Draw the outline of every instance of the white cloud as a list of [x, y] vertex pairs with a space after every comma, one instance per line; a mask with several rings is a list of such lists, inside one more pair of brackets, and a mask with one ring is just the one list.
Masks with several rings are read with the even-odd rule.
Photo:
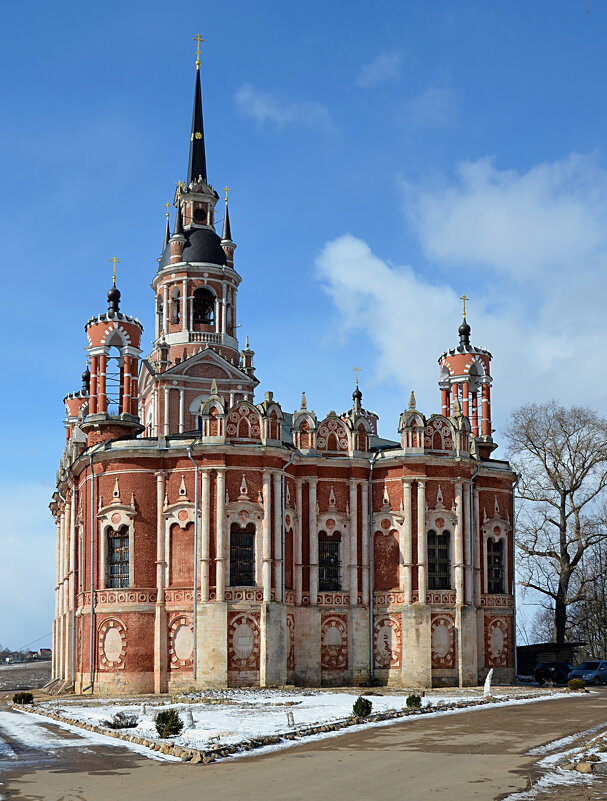
[[457, 99], [455, 94], [452, 90], [445, 88], [428, 88], [417, 96], [406, 101], [403, 106], [402, 115], [405, 125], [411, 128], [422, 129], [440, 128], [453, 123], [457, 112]]
[[380, 84], [392, 81], [396, 81], [400, 76], [403, 57], [403, 52], [396, 50], [391, 50], [380, 53], [374, 60], [367, 64], [362, 66], [356, 79], [356, 83], [361, 87], [366, 88], [370, 88]]
[[594, 270], [603, 265], [607, 238], [607, 172], [599, 167], [594, 158], [573, 154], [567, 160], [537, 165], [525, 172], [498, 170], [492, 158], [458, 164], [454, 181], [432, 186], [405, 184], [406, 213], [429, 259], [449, 267], [471, 266], [488, 268], [512, 276], [522, 283], [543, 281], [556, 272]]
[[[10, 487], [3, 487], [0, 491], [0, 507], [3, 511], [0, 532], [0, 607], [3, 611], [0, 620], [0, 643], [15, 650], [50, 632], [54, 612], [55, 560], [55, 528], [48, 507], [53, 489], [49, 486], [37, 484], [23, 484]], [[33, 645], [32, 649], [50, 645], [50, 637]]]
[[305, 101], [287, 102], [266, 91], [258, 89], [249, 84], [243, 84], [234, 95], [237, 108], [243, 115], [251, 118], [259, 124], [270, 123], [279, 128], [283, 128], [289, 125], [296, 125], [331, 130], [333, 126], [331, 115], [328, 109], [323, 104], [313, 101]]
[[566, 404], [577, 403], [604, 410], [607, 404], [607, 376], [595, 359], [607, 337], [607, 317], [604, 310], [607, 287], [607, 174], [589, 157], [573, 156], [562, 162], [540, 165], [524, 173], [498, 171], [491, 159], [460, 165], [455, 181], [406, 187], [405, 211], [430, 261], [451, 269], [427, 279], [421, 269], [390, 264], [374, 254], [365, 242], [347, 234], [327, 243], [317, 261], [318, 274], [338, 310], [341, 324], [351, 334], [355, 332], [372, 342], [377, 353], [377, 379], [398, 381], [405, 395], [413, 387], [427, 414], [438, 411], [437, 359], [442, 351], [457, 344], [457, 327], [461, 318], [460, 294], [464, 291], [473, 298], [469, 310], [473, 344], [489, 348], [494, 356], [493, 423], [498, 430], [505, 425], [509, 409], [526, 402], [555, 398]]

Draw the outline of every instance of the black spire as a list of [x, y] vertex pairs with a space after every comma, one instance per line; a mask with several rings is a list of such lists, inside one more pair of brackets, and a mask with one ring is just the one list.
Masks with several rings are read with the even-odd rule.
[[119, 305], [121, 293], [114, 284], [107, 294], [108, 304], [108, 309], [109, 317], [119, 313]]
[[178, 201], [177, 210], [175, 224], [174, 233], [173, 231], [173, 236], [179, 236], [177, 235], [183, 236], [184, 231], [183, 227], [183, 223], [180, 204]]
[[232, 241], [230, 222], [229, 218], [228, 201], [226, 195], [225, 208], [225, 212], [223, 224], [222, 241]]
[[458, 331], [460, 338], [460, 348], [470, 348], [470, 336], [471, 328], [464, 317], [462, 324], [459, 327]]
[[170, 238], [171, 237], [169, 223], [169, 215], [167, 211], [166, 218], [166, 225], [163, 245], [162, 252], [163, 250], [163, 253], [166, 248]]
[[188, 169], [187, 178], [188, 184], [197, 181], [200, 175], [206, 183], [207, 177], [202, 108], [202, 102], [200, 76], [200, 71], [197, 63], [195, 86], [195, 95], [192, 122]]

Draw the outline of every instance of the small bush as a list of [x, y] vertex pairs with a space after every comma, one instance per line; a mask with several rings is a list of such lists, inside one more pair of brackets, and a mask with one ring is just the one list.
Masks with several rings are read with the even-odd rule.
[[120, 711], [113, 715], [112, 720], [107, 720], [103, 721], [103, 725], [112, 729], [122, 729], [135, 728], [138, 723], [138, 718], [136, 714], [124, 711]]
[[12, 699], [13, 703], [18, 704], [32, 704], [34, 700], [33, 694], [30, 692], [19, 692], [14, 694]]
[[572, 691], [580, 691], [584, 689], [586, 685], [585, 681], [581, 679], [577, 678], [573, 678], [568, 681], [568, 689]]
[[408, 696], [406, 700], [406, 704], [407, 708], [420, 708], [422, 699], [419, 695], [413, 693]]
[[353, 714], [358, 717], [366, 717], [371, 714], [372, 708], [372, 702], [369, 700], [361, 696], [359, 696], [356, 700], [353, 705]]
[[168, 709], [158, 712], [155, 723], [158, 734], [161, 738], [164, 738], [180, 734], [183, 728], [183, 723], [178, 713], [175, 709]]

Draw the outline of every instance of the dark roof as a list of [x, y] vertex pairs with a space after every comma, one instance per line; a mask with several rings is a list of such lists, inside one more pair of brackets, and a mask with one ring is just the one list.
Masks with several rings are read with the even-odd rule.
[[231, 229], [229, 216], [228, 203], [226, 198], [225, 209], [225, 213], [223, 227], [222, 237], [222, 241], [231, 241], [232, 237], [231, 233]]
[[[192, 263], [199, 262], [221, 265], [227, 264], [226, 255], [222, 247], [220, 238], [215, 231], [207, 228], [194, 228], [183, 232], [186, 242], [181, 260]], [[159, 263], [159, 271], [170, 265], [170, 244], [164, 250]]]

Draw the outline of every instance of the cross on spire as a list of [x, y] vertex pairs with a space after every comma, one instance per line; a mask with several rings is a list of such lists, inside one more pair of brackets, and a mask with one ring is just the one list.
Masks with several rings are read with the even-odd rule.
[[227, 185], [223, 188], [225, 192], [225, 201], [227, 204], [228, 200], [228, 195], [231, 190], [229, 189]]
[[205, 41], [200, 34], [196, 34], [192, 39], [197, 42], [197, 46], [196, 55], [197, 58], [196, 63], [197, 71], [200, 67], [200, 43]]
[[470, 300], [471, 299], [467, 297], [465, 293], [459, 298], [463, 301], [463, 318], [466, 319], [466, 301]]
[[116, 282], [116, 264], [121, 262], [115, 257], [108, 259], [109, 262], [113, 262], [113, 286], [115, 286]]
[[363, 371], [357, 365], [353, 370], [356, 374], [356, 387], [358, 387], [359, 383], [359, 372]]
[[166, 217], [168, 220], [169, 216], [169, 209], [172, 204], [168, 202], [163, 205], [166, 207]]

